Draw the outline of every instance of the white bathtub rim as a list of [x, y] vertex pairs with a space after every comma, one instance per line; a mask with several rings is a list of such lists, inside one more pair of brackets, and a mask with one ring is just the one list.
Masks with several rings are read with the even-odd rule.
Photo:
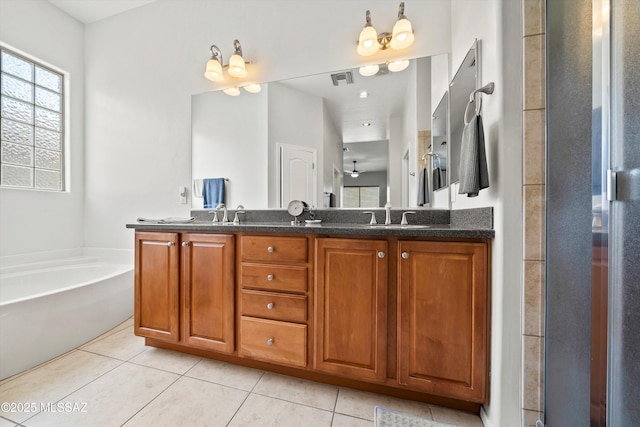
[[[91, 263], [91, 265], [110, 266], [114, 266], [114, 271], [76, 284], [58, 288], [51, 290], [37, 293], [4, 301], [0, 301], [0, 308], [6, 307], [18, 303], [45, 297], [55, 294], [61, 293], [110, 279], [127, 273], [133, 271], [133, 266], [125, 264], [99, 263]], [[80, 263], [79, 265], [65, 265], [57, 267], [33, 270], [34, 272], [43, 273], [64, 270], [74, 266], [83, 267]], [[4, 279], [22, 275], [23, 273], [19, 272], [0, 275], [0, 282]]]
[[31, 264], [37, 264], [45, 262], [54, 262], [58, 260], [73, 258], [92, 257], [96, 257], [104, 261], [108, 261], [121, 264], [134, 264], [134, 254], [133, 249], [107, 248], [91, 247], [79, 247], [75, 248], [48, 251], [44, 251], [13, 255], [0, 256], [0, 269], [10, 267], [25, 266]]

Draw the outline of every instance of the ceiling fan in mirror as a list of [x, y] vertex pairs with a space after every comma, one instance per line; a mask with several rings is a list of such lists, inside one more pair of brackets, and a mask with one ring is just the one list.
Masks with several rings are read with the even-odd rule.
[[349, 171], [350, 170], [346, 170], [343, 172], [350, 174], [351, 178], [355, 178], [359, 177], [360, 174], [365, 172], [367, 171], [362, 170], [358, 171], [356, 167], [357, 160], [353, 160], [353, 170]]

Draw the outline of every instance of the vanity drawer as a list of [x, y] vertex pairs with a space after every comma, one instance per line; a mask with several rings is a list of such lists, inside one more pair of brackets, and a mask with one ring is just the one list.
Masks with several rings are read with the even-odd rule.
[[294, 262], [307, 262], [307, 239], [304, 237], [283, 237], [261, 236], [243, 236], [241, 239], [241, 256], [242, 260], [251, 260], [275, 262], [281, 262], [285, 261]]
[[243, 263], [241, 266], [241, 287], [257, 288], [269, 290], [273, 290], [297, 292], [307, 292], [307, 267], [301, 267], [278, 266], [272, 265]]
[[240, 356], [267, 361], [302, 367], [306, 367], [307, 357], [307, 325], [270, 320], [252, 318], [242, 316], [240, 330]]
[[243, 315], [248, 316], [303, 323], [307, 321], [307, 300], [306, 296], [280, 294], [276, 293], [247, 290], [243, 290], [241, 298], [241, 311]]

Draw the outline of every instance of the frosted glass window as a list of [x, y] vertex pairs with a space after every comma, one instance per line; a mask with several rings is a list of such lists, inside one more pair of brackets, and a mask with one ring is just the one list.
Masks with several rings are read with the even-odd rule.
[[1, 127], [0, 186], [61, 191], [65, 189], [64, 138], [64, 125], [65, 119], [64, 102], [65, 96], [63, 75], [7, 49], [0, 47], [0, 103]]

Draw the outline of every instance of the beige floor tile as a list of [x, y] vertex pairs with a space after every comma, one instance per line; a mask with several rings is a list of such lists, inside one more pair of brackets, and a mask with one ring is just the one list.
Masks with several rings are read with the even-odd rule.
[[141, 353], [147, 348], [144, 343], [144, 338], [135, 336], [131, 329], [126, 329], [110, 335], [100, 340], [88, 345], [84, 346], [82, 350], [126, 361]]
[[0, 417], [0, 427], [14, 427], [17, 425], [16, 423], [5, 419]]
[[179, 374], [184, 374], [202, 359], [199, 357], [174, 351], [156, 348], [149, 348], [149, 349], [141, 353], [130, 360], [129, 362]]
[[331, 426], [334, 427], [373, 427], [373, 421], [370, 421], [341, 414], [335, 413], [333, 419]]
[[412, 401], [404, 400], [388, 396], [344, 388], [340, 388], [336, 405], [335, 412], [373, 421], [374, 417], [374, 407], [379, 406], [396, 411], [420, 416], [431, 419], [431, 414], [429, 406], [423, 403]]
[[302, 426], [331, 427], [332, 413], [318, 409], [281, 400], [255, 394], [251, 394], [244, 403], [228, 425], [231, 427], [244, 427], [248, 426], [265, 427], [275, 426], [280, 427], [297, 427]]
[[28, 427], [37, 427], [41, 426], [52, 427], [75, 427], [98, 426], [103, 427], [120, 426], [140, 410], [162, 392], [179, 377], [178, 375], [128, 363], [125, 363], [70, 395], [63, 398], [62, 403], [84, 405], [85, 412], [43, 412], [24, 423]]
[[124, 425], [126, 427], [145, 427], [149, 426], [160, 427], [188, 426], [193, 427], [207, 427], [226, 426], [249, 394], [246, 392], [191, 378], [182, 377], [172, 385]]
[[456, 426], [471, 427], [483, 427], [483, 424], [479, 416], [456, 410], [436, 406], [432, 406], [431, 410], [435, 421], [451, 424]]
[[109, 336], [126, 329], [133, 331], [133, 318], [130, 318], [125, 321], [101, 335], [84, 344], [80, 348], [85, 347], [98, 341]]
[[222, 385], [248, 391], [252, 390], [264, 372], [259, 370], [249, 368], [209, 359], [203, 359], [192, 368], [184, 375], [186, 376], [212, 382]]
[[[0, 402], [17, 402], [54, 403], [118, 366], [123, 362], [117, 360], [94, 354], [81, 351], [76, 351], [36, 368], [25, 374], [5, 383], [0, 386]], [[33, 413], [8, 413], [0, 412], [0, 415], [13, 421], [21, 422], [33, 416]]]
[[320, 409], [331, 411], [334, 410], [338, 391], [338, 387], [334, 386], [271, 373], [265, 373], [252, 391], [256, 393], [314, 407]]

